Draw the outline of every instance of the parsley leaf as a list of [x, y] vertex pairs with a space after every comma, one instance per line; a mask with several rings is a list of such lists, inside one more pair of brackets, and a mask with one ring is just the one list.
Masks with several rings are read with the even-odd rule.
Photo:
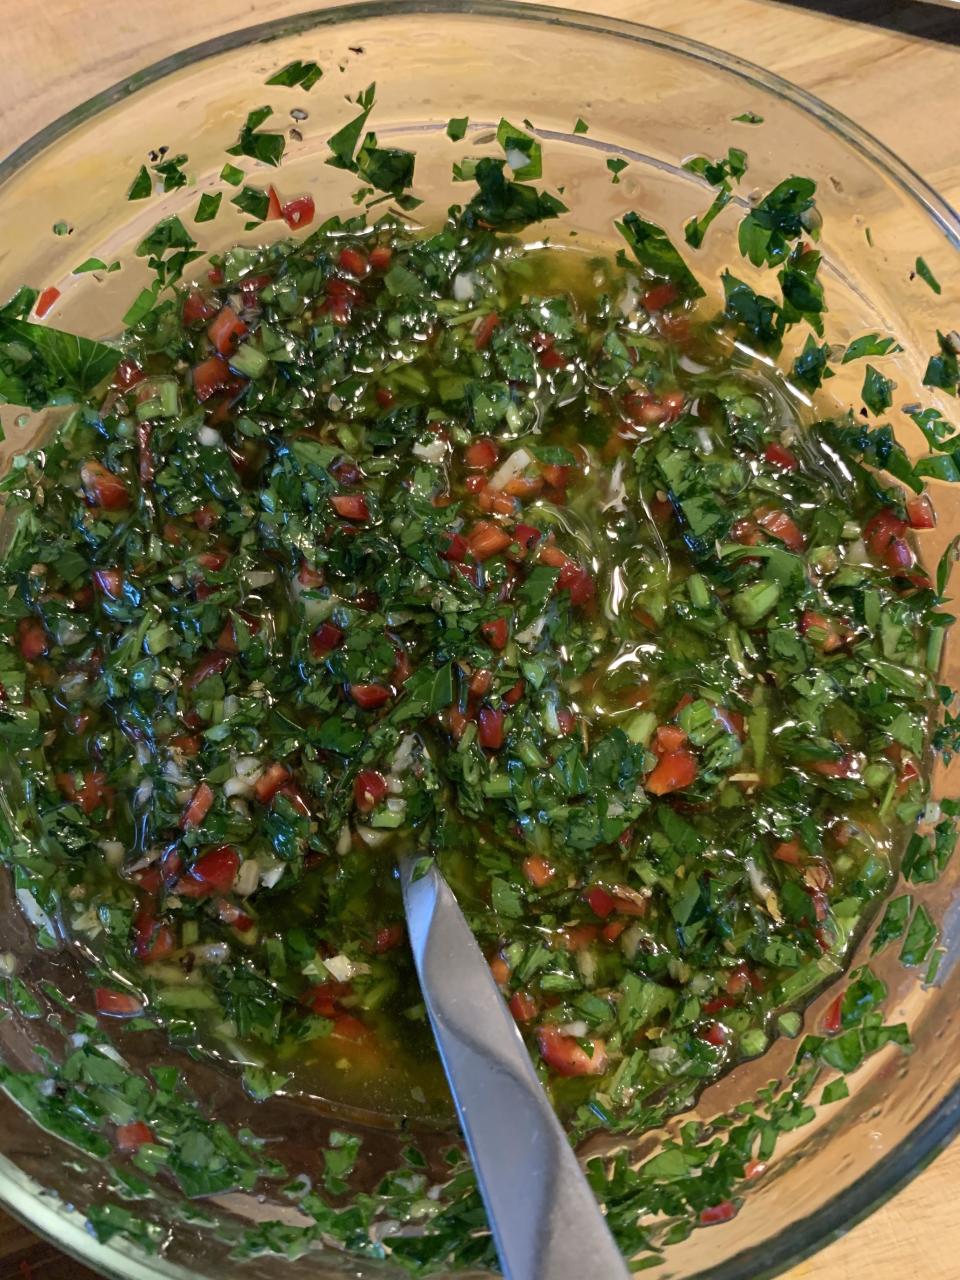
[[757, 294], [749, 285], [735, 277], [728, 271], [724, 271], [721, 278], [724, 290], [726, 316], [748, 332], [761, 348], [775, 352], [780, 350], [784, 325], [780, 306], [768, 296]]
[[881, 414], [892, 405], [892, 391], [896, 384], [884, 376], [873, 365], [867, 365], [862, 392], [862, 399], [867, 408], [876, 416]]
[[628, 165], [628, 162], [622, 158], [608, 158], [606, 161], [606, 166], [609, 172], [613, 175], [612, 180], [613, 184], [619, 184], [620, 180], [619, 175]]
[[0, 317], [0, 401], [36, 409], [55, 403], [69, 403], [91, 392], [113, 372], [121, 357], [120, 351], [103, 343], [23, 320]]
[[702, 245], [706, 231], [712, 222], [729, 203], [732, 197], [732, 183], [742, 177], [747, 167], [747, 155], [741, 149], [730, 147], [726, 156], [713, 161], [704, 156], [696, 156], [684, 162], [683, 168], [702, 177], [712, 185], [719, 188], [716, 197], [703, 215], [690, 219], [684, 227], [685, 240], [693, 247], [698, 248]]
[[507, 180], [503, 172], [506, 161], [485, 156], [476, 162], [475, 177], [479, 190], [463, 212], [468, 226], [477, 223], [504, 229], [516, 229], [529, 224], [555, 217], [567, 211], [566, 207], [559, 199], [530, 185]]
[[932, 408], [910, 412], [909, 416], [922, 432], [929, 446], [934, 450], [952, 452], [960, 447], [960, 436], [955, 435], [954, 425], [943, 418], [939, 410]]
[[121, 269], [121, 265], [119, 261], [115, 261], [108, 266], [101, 258], [92, 257], [85, 260], [73, 269], [73, 274], [83, 274], [95, 271], [100, 271], [113, 272]]
[[416, 158], [413, 152], [397, 148], [382, 148], [378, 146], [376, 134], [369, 132], [365, 137], [356, 158], [356, 171], [368, 182], [377, 189], [397, 196], [412, 183]]
[[279, 165], [285, 149], [286, 141], [283, 134], [274, 132], [258, 132], [259, 126], [273, 114], [272, 107], [264, 106], [255, 109], [250, 112], [241, 130], [237, 143], [227, 149], [227, 155], [246, 155], [273, 166]]
[[616, 223], [617, 229], [627, 242], [637, 260], [654, 274], [675, 284], [683, 296], [691, 300], [704, 296], [704, 291], [696, 278], [662, 228], [631, 211], [626, 214], [621, 222]]
[[449, 119], [446, 128], [446, 135], [453, 141], [460, 141], [465, 136], [469, 122], [469, 118], [466, 116], [462, 117], [454, 117]]
[[807, 321], [819, 336], [823, 333], [822, 311], [826, 310], [822, 286], [816, 278], [822, 256], [816, 251], [810, 250], [801, 254], [792, 253], [778, 275], [783, 297], [782, 318], [785, 327], [793, 324], [802, 319]]
[[228, 162], [223, 165], [220, 175], [220, 179], [229, 184], [235, 186], [240, 185], [244, 176], [243, 171], [239, 168]]
[[938, 331], [937, 335], [940, 351], [929, 359], [923, 380], [924, 385], [941, 389], [952, 395], [957, 394], [960, 377], [960, 366], [957, 354], [948, 338]]
[[922, 257], [918, 256], [915, 263], [915, 274], [921, 278], [931, 289], [935, 294], [940, 295], [942, 292], [942, 288], [939, 282], [935, 277], [927, 263]]
[[260, 189], [244, 186], [238, 194], [231, 199], [231, 204], [258, 221], [263, 221], [266, 217], [269, 207], [269, 196], [267, 192]]
[[135, 252], [138, 257], [147, 257], [149, 266], [155, 271], [159, 286], [170, 284], [180, 279], [186, 266], [203, 255], [196, 248], [196, 241], [189, 235], [179, 217], [171, 216], [159, 222], [137, 247]]
[[211, 221], [216, 218], [222, 199], [223, 193], [219, 191], [215, 193], [202, 193], [193, 221], [199, 223]]
[[775, 186], [745, 217], [740, 224], [738, 236], [741, 254], [757, 266], [778, 264], [788, 255], [790, 243], [806, 233], [817, 239], [817, 229], [811, 218], [811, 211], [815, 209], [814, 194], [817, 186], [812, 179], [793, 176]]
[[925, 906], [919, 905], [916, 910], [909, 924], [899, 957], [902, 964], [910, 966], [922, 964], [926, 959], [936, 940], [939, 930], [932, 920]]
[[869, 466], [879, 470], [884, 470], [901, 480], [917, 493], [921, 492], [924, 486], [918, 470], [903, 449], [897, 442], [889, 425], [872, 428], [848, 415], [844, 422], [822, 423], [820, 427], [829, 442], [849, 458], [860, 459]]
[[142, 164], [128, 191], [127, 199], [130, 201], [143, 199], [151, 196], [153, 191], [152, 179], [146, 166]]
[[808, 334], [803, 350], [795, 359], [791, 369], [791, 380], [810, 392], [819, 388], [824, 380], [834, 376], [834, 372], [828, 367], [831, 351], [830, 345], [826, 343], [818, 344], [813, 336]]
[[167, 192], [184, 187], [187, 183], [187, 176], [183, 171], [182, 165], [188, 160], [187, 154], [180, 154], [153, 165], [154, 172], [163, 179], [163, 191]]
[[323, 77], [323, 72], [320, 66], [314, 61], [305, 61], [295, 60], [279, 70], [266, 80], [267, 85], [279, 85], [293, 87], [298, 85], [307, 92]]
[[846, 364], [855, 359], [871, 356], [881, 356], [902, 351], [902, 346], [892, 337], [883, 337], [875, 333], [868, 333], [854, 340], [848, 345], [841, 359], [841, 364]]
[[746, 111], [731, 118], [733, 122], [739, 122], [754, 125], [760, 124], [764, 122], [764, 117], [752, 111]]
[[356, 102], [361, 108], [360, 113], [328, 139], [328, 147], [333, 154], [325, 161], [328, 165], [356, 173], [354, 157], [362, 132], [375, 102], [375, 84], [371, 84], [357, 97]]
[[574, 125], [573, 130], [573, 134], [586, 134], [589, 130], [589, 124], [581, 117], [578, 118]]
[[502, 118], [497, 128], [497, 140], [504, 152], [507, 164], [510, 168], [515, 179], [524, 180], [542, 177], [542, 145], [530, 134], [510, 124], [506, 119]]

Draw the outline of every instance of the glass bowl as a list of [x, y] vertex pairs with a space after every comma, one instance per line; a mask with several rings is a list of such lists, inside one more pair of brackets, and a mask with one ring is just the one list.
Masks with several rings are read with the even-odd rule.
[[[163, 215], [192, 216], [200, 191], [218, 189], [225, 156], [250, 108], [269, 102], [281, 127], [293, 128], [281, 170], [246, 164], [254, 186], [275, 179], [284, 194], [314, 193], [320, 214], [350, 212], [354, 178], [324, 165], [327, 137], [356, 113], [345, 97], [377, 82], [377, 134], [417, 152], [418, 220], [429, 227], [464, 191], [451, 181], [451, 160], [490, 149], [499, 117], [531, 121], [544, 142], [546, 184], [561, 188], [572, 212], [548, 228], [558, 244], [615, 245], [613, 219], [632, 207], [663, 225], [679, 244], [684, 220], [710, 203], [707, 187], [680, 167], [684, 157], [739, 146], [749, 151], [749, 186], [764, 191], [790, 173], [809, 174], [819, 183], [830, 341], [845, 342], [865, 331], [894, 332], [906, 348], [884, 366], [897, 382], [897, 405], [916, 400], [936, 328], [960, 299], [960, 223], [952, 208], [876, 140], [808, 94], [747, 62], [657, 30], [565, 10], [478, 0], [465, 4], [394, 1], [323, 9], [215, 38], [144, 70], [56, 121], [0, 164], [0, 297], [24, 283], [62, 291], [49, 320], [92, 337], [109, 337], [149, 275], [134, 246]], [[846, 1229], [922, 1167], [960, 1125], [960, 913], [956, 906], [960, 864], [953, 862], [935, 883], [909, 886], [940, 926], [943, 959], [934, 982], [887, 950], [871, 963], [888, 988], [887, 1020], [907, 1023], [914, 1048], [908, 1053], [887, 1045], [850, 1077], [850, 1097], [823, 1107], [815, 1090], [805, 1125], [783, 1134], [765, 1173], [736, 1194], [741, 1210], [731, 1220], [677, 1240], [666, 1252], [661, 1276], [745, 1280], [775, 1273]], [[189, 1212], [171, 1183], [149, 1178], [133, 1188], [107, 1163], [39, 1127], [16, 1101], [9, 1074], [0, 1097], [0, 1200], [31, 1226], [95, 1268], [116, 1277], [219, 1276], [234, 1266], [227, 1258], [245, 1227], [272, 1222], [278, 1243], [310, 1219], [273, 1182], [208, 1198]], [[118, 1033], [115, 1043], [134, 1074], [158, 1063], [175, 1067], [210, 1112], [237, 1130], [249, 1126], [291, 1173], [317, 1178], [331, 1127], [361, 1136], [356, 1184], [369, 1190], [397, 1163], [410, 1135], [353, 1113], [324, 1114], [293, 1096], [251, 1102], [230, 1070], [190, 1059], [147, 1032]], [[0, 1028], [3, 1071], [39, 1069], [38, 1045], [61, 1054], [65, 1027], [52, 1016], [30, 1016], [31, 994], [49, 1015], [52, 990], [72, 1009], [90, 1009], [82, 957], [69, 949], [37, 952], [6, 875], [0, 878], [0, 956], [23, 984]], [[668, 1131], [693, 1118], [709, 1123], [772, 1081], [785, 1085], [797, 1044], [781, 1039], [763, 1058], [743, 1065], [710, 1088]], [[286, 1276], [388, 1278], [403, 1274], [394, 1263], [347, 1256], [317, 1242], [297, 1260], [262, 1251], [242, 1265], [252, 1280]], [[163, 146], [189, 153], [190, 186], [128, 203], [127, 188], [148, 152]], [[691, 264], [716, 297], [720, 268], [734, 263], [751, 279], [735, 248], [736, 205], [723, 212]], [[5, 409], [0, 464], [40, 440], [50, 423]], [[197, 229], [205, 250], [260, 238], [225, 201], [219, 219]], [[264, 85], [269, 75], [297, 58], [317, 60], [326, 73], [312, 91]], [[960, 526], [955, 500], [936, 493], [941, 520], [922, 550], [933, 562]], [[841, 365], [829, 391], [839, 405], [855, 403], [863, 370]], [[16, 839], [12, 816], [18, 781], [9, 767], [0, 824], [5, 848]], [[913, 273], [917, 255], [925, 257], [944, 287], [939, 298]], [[74, 274], [72, 268], [92, 256], [123, 265], [119, 272]], [[449, 1134], [415, 1134], [431, 1163], [449, 1143]], [[824, 991], [806, 1012], [805, 1027], [817, 1027], [837, 989]], [[449, 117], [470, 115], [468, 137], [454, 145], [444, 132]], [[637, 1138], [630, 1154], [639, 1161], [657, 1150], [664, 1133]], [[957, 645], [948, 643], [942, 680], [957, 684]], [[615, 186], [603, 162], [616, 155], [629, 162]], [[124, 1213], [147, 1224], [131, 1244]], [[934, 795], [949, 793], [949, 776], [938, 768]], [[919, 433], [896, 427], [905, 446], [916, 450]], [[732, 119], [746, 111], [764, 117], [756, 127]], [[869, 932], [853, 962], [870, 957]], [[573, 132], [578, 115], [589, 123], [588, 134]]]

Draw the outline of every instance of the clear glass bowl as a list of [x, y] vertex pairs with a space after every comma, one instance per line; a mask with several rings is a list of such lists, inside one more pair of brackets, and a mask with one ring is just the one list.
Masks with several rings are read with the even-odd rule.
[[[217, 188], [225, 155], [249, 109], [270, 102], [283, 128], [292, 109], [308, 111], [279, 171], [258, 168], [253, 183], [276, 180], [283, 194], [314, 193], [320, 214], [349, 211], [354, 179], [323, 164], [328, 136], [356, 113], [344, 97], [377, 82], [377, 134], [417, 152], [418, 218], [427, 226], [464, 192], [450, 178], [451, 160], [486, 149], [499, 117], [532, 121], [544, 141], [546, 184], [563, 187], [572, 213], [549, 228], [554, 239], [614, 245], [613, 219], [632, 207], [664, 225], [679, 243], [683, 221], [709, 204], [710, 192], [679, 166], [690, 153], [721, 154], [731, 143], [749, 150], [749, 185], [763, 191], [790, 173], [809, 174], [819, 182], [831, 341], [844, 342], [865, 331], [893, 332], [907, 349], [884, 366], [896, 378], [898, 405], [917, 399], [936, 326], [947, 329], [949, 304], [960, 302], [960, 222], [952, 209], [876, 140], [811, 96], [750, 64], [678, 36], [593, 15], [521, 4], [393, 1], [321, 10], [212, 39], [115, 86], [48, 127], [0, 165], [0, 297], [24, 283], [62, 290], [50, 321], [95, 337], [109, 336], [148, 275], [133, 248], [162, 215], [191, 217], [200, 191]], [[943, 964], [933, 986], [899, 964], [893, 948], [872, 965], [889, 986], [889, 1020], [907, 1021], [915, 1048], [907, 1056], [891, 1046], [872, 1057], [851, 1079], [851, 1094], [781, 1141], [767, 1174], [749, 1186], [739, 1215], [670, 1249], [661, 1276], [748, 1280], [776, 1272], [850, 1226], [923, 1166], [960, 1126], [960, 912], [956, 908], [960, 861], [954, 861], [937, 884], [913, 890], [942, 926]], [[145, 1211], [160, 1227], [161, 1253], [153, 1258], [118, 1240], [101, 1245], [84, 1226], [84, 1208], [117, 1196], [106, 1167], [40, 1129], [5, 1095], [0, 1095], [0, 1199], [31, 1226], [91, 1265], [115, 1277], [218, 1276], [229, 1270], [228, 1247], [216, 1232], [183, 1222], [172, 1186], [157, 1183]], [[216, 1115], [272, 1136], [271, 1151], [294, 1171], [315, 1169], [331, 1123], [364, 1136], [359, 1178], [368, 1185], [395, 1163], [405, 1136], [346, 1114], [326, 1118], [292, 1097], [253, 1104], [229, 1071], [198, 1063], [143, 1034], [117, 1041], [137, 1071], [158, 1060], [175, 1063]], [[0, 877], [0, 953], [13, 954], [30, 989], [46, 978], [82, 1007], [90, 1008], [80, 960], [70, 951], [39, 956], [4, 877]], [[787, 1072], [796, 1045], [780, 1040], [764, 1058], [740, 1067], [704, 1093], [690, 1115], [708, 1120]], [[391, 1277], [397, 1269], [324, 1250], [294, 1262], [268, 1255], [243, 1264], [249, 1277]], [[126, 188], [151, 147], [187, 151], [196, 185], [128, 204]], [[204, 1202], [226, 1232], [242, 1222], [297, 1219], [289, 1203], [267, 1191]], [[58, 1046], [54, 1027], [14, 1015], [0, 1022], [0, 1057], [15, 1067], [37, 1066], [36, 1043]], [[735, 206], [719, 218], [692, 264], [716, 292], [720, 268], [738, 261]], [[311, 92], [263, 85], [268, 75], [295, 58], [316, 58], [326, 75]], [[49, 427], [3, 409], [8, 441], [0, 449], [0, 468]], [[207, 250], [257, 237], [231, 209], [201, 229]], [[933, 560], [960, 526], [956, 499], [939, 493], [940, 528], [922, 546]], [[829, 388], [840, 405], [856, 401], [863, 369], [844, 365]], [[118, 273], [75, 276], [70, 269], [91, 255], [124, 264]], [[924, 255], [944, 286], [941, 298], [912, 276], [916, 255]], [[468, 138], [455, 145], [444, 134], [448, 117], [470, 116]], [[617, 186], [602, 165], [608, 155], [629, 160]], [[807, 1010], [806, 1025], [813, 1028], [834, 993], [826, 992]], [[956, 684], [958, 646], [949, 643], [943, 679]], [[637, 1159], [656, 1149], [657, 1134], [635, 1142]], [[747, 109], [764, 117], [756, 128], [731, 121]], [[589, 121], [589, 134], [573, 134], [578, 115]], [[52, 227], [63, 220], [73, 229], [58, 237]], [[950, 786], [941, 770], [936, 795]], [[898, 430], [908, 448], [919, 440]]]

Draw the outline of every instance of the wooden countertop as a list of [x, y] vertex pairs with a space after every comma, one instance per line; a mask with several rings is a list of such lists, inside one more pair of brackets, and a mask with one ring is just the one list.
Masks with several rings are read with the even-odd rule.
[[[960, 205], [960, 10], [895, 0], [843, 0], [831, 6], [820, 1], [813, 9], [765, 0], [583, 0], [581, 7], [666, 28], [741, 55], [788, 78], [850, 115], [892, 148], [955, 205]], [[46, 0], [42, 5], [0, 0], [0, 26], [4, 33], [4, 72], [0, 98], [0, 147], [7, 152], [71, 106], [159, 58], [204, 38], [216, 25], [229, 30], [311, 7], [302, 0], [171, 0], [132, 5], [126, 0]], [[960, 1142], [956, 1142], [902, 1192], [848, 1234], [790, 1272], [786, 1280], [859, 1280], [868, 1269], [874, 1280], [954, 1280], [960, 1272], [960, 1229], [953, 1203], [960, 1194]], [[0, 1280], [77, 1280], [91, 1274], [0, 1213]], [[815, 11], [832, 7], [842, 18]]]

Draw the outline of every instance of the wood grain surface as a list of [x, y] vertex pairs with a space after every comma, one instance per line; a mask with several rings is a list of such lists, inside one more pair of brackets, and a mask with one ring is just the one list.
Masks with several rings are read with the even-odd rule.
[[[762, 0], [581, 0], [581, 7], [665, 28], [734, 52], [788, 78], [850, 115], [893, 149], [956, 206], [960, 198], [960, 15], [955, 9], [900, 0], [823, 0], [811, 6]], [[64, 111], [147, 64], [220, 31], [308, 9], [304, 0], [139, 0], [44, 0], [44, 4], [0, 0], [0, 48], [4, 58], [0, 83], [0, 151], [6, 153]], [[955, 1280], [960, 1274], [960, 1230], [954, 1205], [960, 1194], [960, 1145], [958, 1141], [892, 1200], [843, 1237], [788, 1273], [791, 1280], [932, 1280]], [[92, 1274], [0, 1213], [0, 1280], [78, 1280]]]

